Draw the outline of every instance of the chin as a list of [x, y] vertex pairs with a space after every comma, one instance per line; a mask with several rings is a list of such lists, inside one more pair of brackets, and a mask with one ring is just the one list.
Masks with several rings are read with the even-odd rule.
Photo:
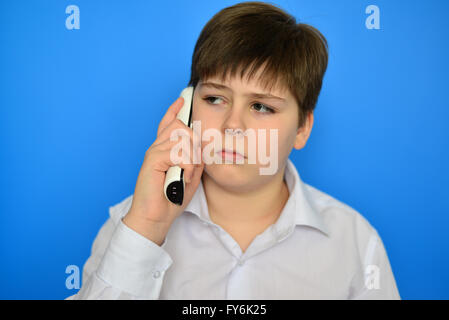
[[242, 164], [224, 164], [216, 164], [206, 165], [204, 170], [206, 174], [218, 184], [224, 187], [239, 189], [243, 191], [248, 188], [251, 188], [251, 185], [259, 179], [260, 177], [258, 173], [258, 167], [254, 165]]

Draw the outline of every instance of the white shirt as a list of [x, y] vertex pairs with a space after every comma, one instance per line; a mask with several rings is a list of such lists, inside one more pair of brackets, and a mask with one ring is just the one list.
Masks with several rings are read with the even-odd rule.
[[279, 299], [400, 299], [399, 294], [386, 251], [378, 232], [362, 215], [347, 205], [302, 181], [293, 163], [288, 158], [284, 176], [289, 192], [289, 198], [277, 221], [256, 237], [244, 253], [234, 239], [222, 228], [211, 221], [202, 182], [185, 210], [173, 223], [163, 244], [159, 246], [126, 226], [121, 220], [129, 210], [132, 202], [132, 195], [115, 205], [109, 208], [110, 216], [100, 230], [93, 243], [91, 254], [83, 268], [82, 286], [78, 293], [66, 299]]

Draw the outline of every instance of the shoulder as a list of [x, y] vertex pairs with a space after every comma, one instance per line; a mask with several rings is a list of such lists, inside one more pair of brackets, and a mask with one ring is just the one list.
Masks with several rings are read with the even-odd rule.
[[[305, 184], [306, 192], [314, 207], [317, 214], [320, 214], [329, 231], [329, 237], [326, 243], [331, 250], [325, 252], [335, 252], [336, 261], [340, 264], [344, 264], [351, 280], [350, 289], [350, 296], [355, 297], [369, 299], [395, 299], [400, 298], [389, 261], [385, 246], [377, 230], [368, 220], [363, 214], [347, 204], [312, 186]], [[382, 270], [379, 285], [384, 290], [366, 290], [366, 281], [376, 279], [375, 276], [379, 275], [379, 270]]]
[[312, 204], [317, 214], [319, 214], [328, 228], [330, 239], [339, 243], [344, 242], [347, 246], [352, 247], [361, 253], [365, 252], [370, 242], [381, 240], [377, 230], [368, 220], [363, 214], [347, 204], [324, 192], [308, 184], [304, 183], [305, 189]]
[[304, 183], [306, 190], [313, 205], [316, 210], [323, 218], [330, 229], [336, 231], [339, 229], [343, 229], [347, 231], [348, 228], [357, 229], [362, 232], [377, 232], [373, 225], [363, 216], [363, 214], [347, 204], [324, 192], [308, 184]]

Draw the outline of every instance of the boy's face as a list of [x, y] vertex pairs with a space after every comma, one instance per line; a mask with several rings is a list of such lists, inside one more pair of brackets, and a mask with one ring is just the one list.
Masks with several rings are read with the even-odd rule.
[[[228, 78], [223, 82], [218, 78], [202, 79], [195, 88], [194, 95], [192, 120], [201, 122], [203, 158], [206, 145], [213, 143], [214, 138], [204, 142], [204, 131], [210, 129], [215, 129], [221, 133], [221, 146], [225, 148], [226, 129], [239, 129], [255, 133], [256, 143], [247, 135], [235, 133], [231, 136], [232, 150], [241, 152], [246, 157], [243, 164], [238, 164], [236, 160], [230, 160], [235, 163], [227, 164], [223, 158], [222, 164], [213, 163], [205, 165], [204, 172], [217, 183], [232, 190], [248, 191], [270, 180], [283, 169], [292, 148], [300, 149], [304, 147], [309, 136], [313, 123], [313, 114], [309, 115], [303, 128], [298, 128], [299, 111], [297, 103], [290, 91], [274, 87], [271, 92], [264, 91], [263, 87], [256, 81], [260, 74], [260, 70], [249, 83], [246, 78], [240, 79], [240, 77]], [[254, 93], [269, 94], [278, 97], [255, 97], [250, 95]], [[255, 162], [250, 160], [250, 153], [255, 151]], [[264, 174], [261, 174], [260, 168], [267, 168]], [[226, 87], [221, 88], [211, 85], [211, 83]], [[217, 157], [213, 152], [208, 154], [212, 157]], [[261, 134], [261, 131], [265, 132], [265, 140]], [[272, 133], [277, 131], [277, 137]], [[221, 158], [221, 153], [217, 155]]]

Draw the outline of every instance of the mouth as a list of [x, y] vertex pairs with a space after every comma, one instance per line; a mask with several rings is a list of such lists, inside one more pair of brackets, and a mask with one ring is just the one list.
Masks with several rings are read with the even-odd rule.
[[247, 158], [244, 154], [237, 152], [233, 150], [227, 149], [222, 149], [222, 150], [215, 152], [218, 154], [224, 159], [226, 158], [231, 159], [245, 159]]

